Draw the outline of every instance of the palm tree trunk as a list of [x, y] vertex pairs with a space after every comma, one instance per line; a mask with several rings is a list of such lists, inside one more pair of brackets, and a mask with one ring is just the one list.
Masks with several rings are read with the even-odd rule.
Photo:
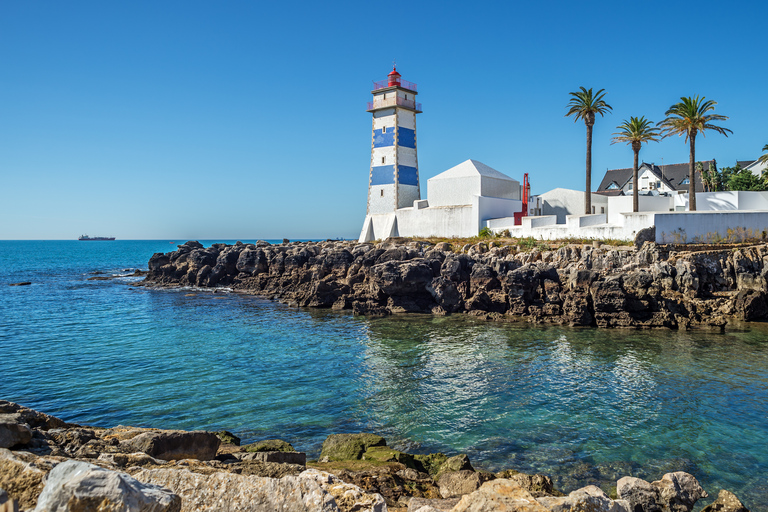
[[689, 211], [696, 211], [696, 207], [695, 186], [696, 182], [695, 169], [695, 140], [696, 134], [691, 132], [690, 137], [689, 169]]
[[639, 212], [639, 203], [638, 180], [638, 170], [639, 150], [634, 150], [633, 175], [633, 212]]
[[587, 123], [587, 141], [586, 164], [586, 179], [585, 202], [585, 214], [589, 215], [592, 213], [591, 208], [591, 177], [592, 157], [591, 153], [592, 141], [592, 135], [593, 125]]

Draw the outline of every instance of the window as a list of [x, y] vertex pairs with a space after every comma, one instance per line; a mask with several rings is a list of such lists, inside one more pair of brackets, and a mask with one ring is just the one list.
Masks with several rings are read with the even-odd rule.
[[661, 183], [662, 182], [658, 181], [656, 183], [656, 188], [661, 188]]
[[385, 157], [382, 157], [382, 162], [380, 163], [384, 164], [385, 162]]
[[681, 181], [680, 184], [681, 185], [687, 185], [691, 183], [687, 177]]
[[383, 126], [382, 129], [382, 133], [386, 133], [386, 131], [387, 127], [385, 126]]
[[629, 185], [629, 189], [627, 190], [631, 190], [629, 191], [633, 190], [633, 183], [630, 182]]
[[615, 190], [619, 188], [617, 184], [614, 182], [612, 182], [607, 188], [607, 190]]
[[382, 193], [384, 192], [382, 188], [380, 191], [380, 197], [383, 197], [384, 194]]
[[592, 214], [595, 214], [595, 206], [592, 206]]
[[409, 99], [408, 98], [407, 94], [405, 94], [405, 100]]
[[605, 212], [605, 207], [602, 207], [601, 205], [601, 214], [604, 214]]

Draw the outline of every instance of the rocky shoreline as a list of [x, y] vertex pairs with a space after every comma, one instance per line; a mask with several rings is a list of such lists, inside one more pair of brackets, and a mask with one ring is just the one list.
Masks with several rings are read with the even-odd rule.
[[143, 286], [221, 288], [268, 297], [295, 306], [353, 310], [355, 314], [376, 316], [406, 313], [451, 314], [462, 313], [486, 319], [607, 328], [723, 329], [728, 323], [768, 320], [768, 245], [764, 243], [726, 246], [663, 246], [650, 242], [620, 247], [567, 244], [551, 246], [540, 243], [524, 249], [519, 242], [492, 240], [462, 246], [405, 239], [390, 239], [377, 244], [360, 244], [345, 241], [237, 244], [215, 244], [207, 248], [195, 241], [187, 242], [171, 253], [155, 253], [151, 258]]
[[[267, 440], [241, 446], [238, 438], [229, 432], [180, 431], [130, 427], [96, 428], [72, 424], [14, 403], [0, 400], [0, 511], [145, 512], [240, 511], [261, 511], [384, 512], [388, 510], [414, 512], [524, 511], [529, 512], [688, 512], [697, 501], [708, 496], [694, 476], [684, 472], [667, 473], [653, 483], [629, 476], [619, 479], [610, 495], [593, 484], [565, 494], [554, 488], [549, 475], [519, 473], [513, 469], [492, 473], [474, 468], [466, 455], [408, 454], [388, 447], [383, 437], [370, 433], [328, 435], [318, 461], [307, 461], [306, 455], [282, 440]], [[716, 500], [704, 508], [703, 512], [749, 512], [733, 493], [721, 489]]]

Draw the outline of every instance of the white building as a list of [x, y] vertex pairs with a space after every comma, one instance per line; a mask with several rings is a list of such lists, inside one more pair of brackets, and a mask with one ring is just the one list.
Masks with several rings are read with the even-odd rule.
[[420, 185], [416, 152], [416, 114], [421, 112], [421, 104], [414, 102], [418, 86], [402, 79], [394, 68], [386, 81], [374, 83], [373, 101], [368, 104], [368, 111], [373, 113], [372, 142], [367, 213], [359, 239], [360, 243], [390, 237], [475, 237], [491, 218], [512, 218], [523, 209], [520, 182], [475, 160], [468, 160], [428, 180], [426, 200], [420, 200]]
[[767, 169], [768, 171], [768, 161], [764, 162], [760, 162], [759, 159], [751, 162], [745, 162], [746, 165], [743, 166], [744, 169], [748, 170], [760, 178]]

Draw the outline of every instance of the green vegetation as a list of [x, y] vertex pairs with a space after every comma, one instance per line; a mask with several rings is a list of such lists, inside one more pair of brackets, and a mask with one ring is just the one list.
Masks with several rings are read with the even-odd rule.
[[483, 227], [479, 232], [478, 236], [482, 239], [485, 239], [494, 237], [494, 233], [487, 227]]
[[593, 127], [598, 113], [602, 116], [613, 108], [604, 101], [604, 89], [599, 90], [594, 95], [592, 88], [588, 89], [580, 87], [581, 91], [568, 93], [572, 96], [567, 106], [569, 109], [565, 116], [574, 116], [574, 123], [581, 118], [585, 123], [587, 129], [586, 176], [585, 203], [585, 214], [591, 214], [591, 197], [592, 189], [591, 184], [592, 140]]
[[689, 211], [696, 211], [695, 182], [695, 171], [694, 167], [695, 157], [695, 139], [699, 131], [703, 133], [707, 130], [712, 130], [727, 136], [731, 130], [713, 124], [714, 121], [723, 121], [729, 118], [725, 116], [707, 113], [714, 110], [717, 102], [697, 96], [693, 97], [681, 97], [681, 101], [671, 106], [665, 113], [667, 117], [657, 124], [662, 128], [662, 137], [666, 138], [672, 135], [685, 136], [685, 142], [689, 143]]
[[625, 142], [630, 144], [634, 153], [633, 168], [633, 212], [639, 212], [638, 162], [640, 150], [643, 142], [659, 142], [659, 133], [658, 129], [652, 126], [652, 122], [641, 116], [640, 118], [630, 117], [629, 121], [625, 120], [622, 124], [617, 127], [620, 131], [613, 134], [612, 143]]

